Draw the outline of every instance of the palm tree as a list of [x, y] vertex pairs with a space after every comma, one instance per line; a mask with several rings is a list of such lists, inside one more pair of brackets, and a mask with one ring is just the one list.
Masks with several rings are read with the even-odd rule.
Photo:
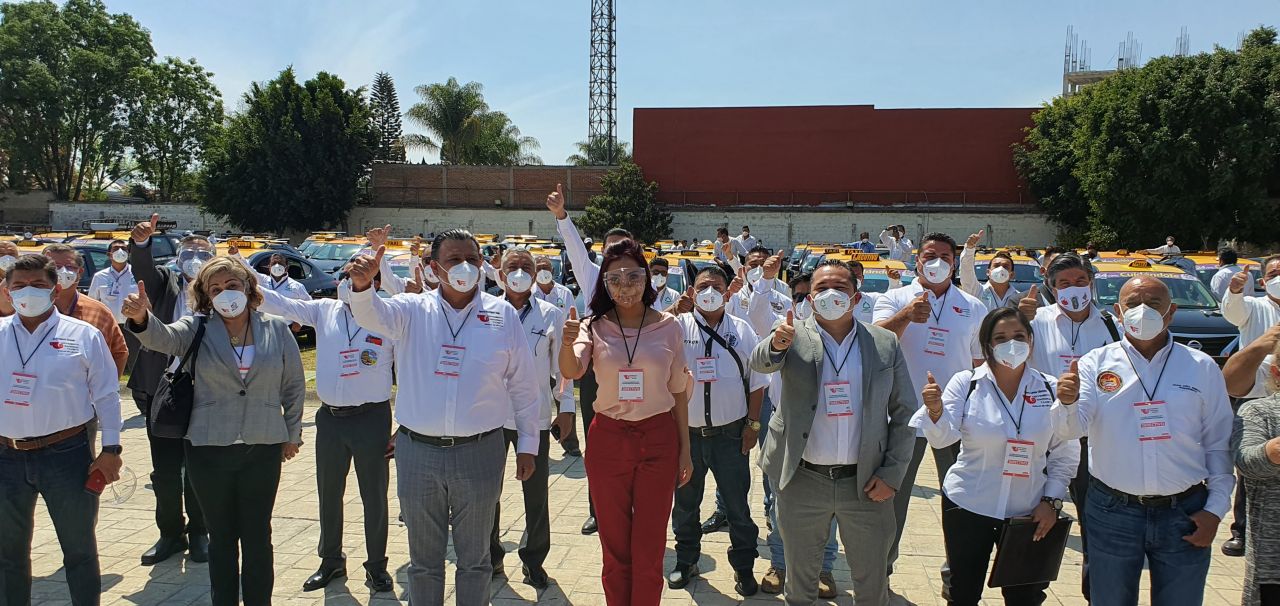
[[[566, 159], [569, 164], [580, 166], [609, 164], [607, 151], [609, 147], [608, 137], [597, 137], [587, 141], [581, 141], [576, 144], [579, 153], [573, 154]], [[612, 165], [620, 165], [625, 162], [632, 162], [632, 157], [628, 143], [617, 140]]]
[[540, 145], [535, 138], [522, 135], [520, 131], [503, 112], [488, 112], [477, 116], [477, 136], [467, 144], [463, 151], [463, 164], [490, 165], [541, 165], [543, 160], [534, 153]]
[[455, 77], [450, 77], [446, 83], [415, 86], [415, 92], [423, 99], [408, 110], [407, 115], [410, 120], [431, 132], [435, 139], [422, 135], [408, 135], [405, 142], [411, 146], [434, 150], [439, 150], [442, 164], [463, 164], [463, 150], [469, 141], [474, 140], [478, 133], [477, 117], [490, 110], [482, 97], [482, 85], [476, 82], [460, 85]]

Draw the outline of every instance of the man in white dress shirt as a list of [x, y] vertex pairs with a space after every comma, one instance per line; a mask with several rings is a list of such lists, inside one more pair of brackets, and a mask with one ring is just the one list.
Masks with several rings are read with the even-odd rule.
[[1087, 435], [1092, 485], [1088, 493], [1088, 547], [1092, 603], [1101, 606], [1137, 604], [1144, 561], [1149, 569], [1152, 604], [1198, 604], [1202, 602], [1214, 535], [1231, 504], [1233, 463], [1229, 447], [1233, 417], [1222, 374], [1212, 357], [1174, 342], [1167, 328], [1176, 309], [1167, 286], [1151, 276], [1132, 277], [1121, 289], [1114, 311], [1124, 319], [1124, 339], [1087, 353], [1060, 381], [1058, 411], [1067, 416], [1067, 428], [1072, 436]]
[[740, 257], [746, 257], [752, 250], [758, 246], [758, 242], [756, 238], [751, 235], [749, 226], [743, 225], [741, 231], [740, 235], [730, 239], [734, 242], [733, 251]]
[[912, 254], [913, 243], [906, 235], [904, 225], [894, 225], [888, 227], [880, 233], [880, 237], [881, 243], [887, 247], [889, 251], [889, 256], [890, 260], [906, 261]]
[[[58, 287], [55, 265], [43, 256], [27, 255], [17, 258], [0, 293], [13, 301], [17, 314], [0, 319], [0, 374], [6, 383], [0, 396], [0, 521], [0, 603], [31, 604], [31, 544], [38, 498], [43, 498], [59, 540], [70, 598], [73, 604], [98, 604], [102, 587], [95, 529], [99, 500], [88, 488], [98, 490], [118, 479], [121, 466], [120, 434], [122, 423], [116, 368], [102, 333], [92, 325], [59, 313], [52, 303]], [[95, 458], [92, 454], [86, 425], [97, 416], [102, 434], [102, 452]]]
[[267, 268], [268, 276], [259, 275], [259, 283], [266, 288], [286, 297], [297, 300], [310, 300], [311, 296], [303, 285], [288, 274], [288, 260], [283, 254], [271, 254]]
[[657, 294], [651, 307], [656, 310], [661, 311], [671, 310], [670, 313], [675, 313], [674, 308], [681, 294], [667, 286], [670, 268], [668, 259], [657, 257], [650, 262], [651, 283]]
[[[922, 405], [919, 395], [927, 383], [930, 372], [940, 384], [947, 384], [956, 373], [971, 369], [984, 363], [978, 335], [981, 324], [988, 311], [981, 301], [951, 284], [957, 246], [953, 238], [940, 232], [926, 235], [920, 248], [916, 264], [917, 279], [911, 284], [882, 294], [876, 304], [873, 317], [874, 323], [898, 335], [914, 387], [913, 393], [918, 405]], [[930, 449], [922, 431], [917, 434], [913, 458], [903, 485], [909, 488], [898, 493], [896, 507], [901, 513], [890, 568], [897, 555], [912, 485], [926, 449], [933, 452], [940, 489], [948, 469], [958, 455], [958, 445], [945, 449]], [[942, 573], [944, 588], [950, 573], [944, 563]]]
[[[573, 292], [567, 287], [560, 283], [555, 281], [552, 262], [550, 258], [543, 256], [535, 256], [535, 263], [536, 272], [535, 277], [536, 284], [533, 290], [533, 298], [552, 304], [561, 312], [561, 318], [567, 318], [570, 309], [575, 307], [576, 303]], [[568, 456], [581, 458], [582, 454], [576, 432], [576, 425], [572, 424], [567, 429], [567, 433], [562, 433], [560, 425], [553, 425], [551, 429], [551, 437], [557, 440]]]
[[[110, 309], [117, 323], [123, 325], [125, 319], [121, 312], [121, 307], [126, 297], [137, 292], [137, 281], [129, 264], [129, 246], [125, 240], [114, 240], [108, 246], [108, 256], [110, 265], [94, 274], [87, 292], [88, 296], [103, 303]], [[125, 368], [126, 372], [132, 369], [139, 347], [139, 342], [131, 331], [124, 330], [122, 325], [122, 331], [129, 353]]]
[[1280, 255], [1273, 255], [1264, 260], [1262, 267], [1265, 296], [1250, 297], [1245, 294], [1245, 290], [1252, 279], [1248, 271], [1243, 270], [1235, 274], [1230, 281], [1228, 291], [1222, 302], [1223, 317], [1240, 329], [1240, 347], [1245, 347], [1261, 336], [1269, 328], [1280, 322]]
[[505, 465], [505, 447], [501, 429], [513, 412], [518, 430], [517, 479], [526, 480], [533, 474], [538, 446], [540, 386], [546, 379], [538, 375], [518, 314], [508, 302], [479, 291], [482, 258], [478, 242], [467, 230], [455, 229], [437, 234], [432, 247], [432, 266], [442, 283], [439, 289], [420, 295], [400, 295], [382, 300], [371, 287], [386, 248], [379, 248], [376, 257], [359, 256], [352, 261], [350, 306], [359, 326], [395, 340], [399, 350], [396, 418], [400, 426], [395, 440], [398, 492], [410, 543], [409, 598], [415, 604], [433, 606], [445, 603], [445, 560], [451, 527], [456, 556], [456, 601], [460, 604], [487, 604], [492, 565], [488, 548]]
[[[565, 315], [554, 304], [531, 297], [536, 267], [534, 258], [526, 248], [511, 248], [504, 253], [499, 270], [505, 298], [516, 310], [526, 339], [533, 354], [536, 375], [541, 380], [539, 384], [538, 450], [533, 475], [521, 483], [523, 498], [525, 531], [519, 554], [522, 564], [523, 582], [538, 589], [546, 589], [550, 581], [543, 565], [550, 551], [551, 540], [548, 489], [550, 437], [553, 425], [559, 435], [571, 435], [575, 420], [574, 393], [572, 381], [564, 381], [552, 359], [559, 351]], [[493, 530], [490, 539], [490, 548], [495, 574], [501, 574], [506, 551], [501, 542], [500, 510], [495, 510]], [[513, 413], [504, 426], [504, 433], [507, 449], [516, 444], [519, 438]]]
[[[1247, 269], [1238, 264], [1238, 253], [1232, 247], [1225, 247], [1218, 251], [1219, 269], [1211, 279], [1210, 288], [1220, 302], [1225, 298], [1232, 278], [1239, 273]], [[1257, 296], [1257, 289], [1251, 274], [1243, 289], [1244, 295], [1250, 297]]]
[[266, 288], [260, 290], [263, 300], [258, 310], [316, 330], [316, 389], [322, 405], [315, 416], [316, 434], [315, 442], [317, 487], [319, 502], [320, 534], [318, 551], [321, 567], [303, 583], [304, 592], [325, 588], [332, 580], [347, 576], [346, 557], [342, 550], [344, 509], [347, 478], [353, 460], [363, 509], [366, 556], [364, 584], [379, 593], [393, 590], [393, 581], [387, 570], [389, 464], [385, 456], [391, 431], [392, 412], [390, 402], [395, 352], [393, 340], [360, 327], [349, 310], [350, 283], [345, 275], [350, 266], [342, 268], [337, 299], [297, 300]]
[[979, 281], [976, 274], [976, 266], [977, 244], [983, 236], [983, 230], [971, 236], [965, 245], [960, 257], [959, 275], [961, 288], [969, 294], [979, 298], [989, 310], [1001, 307], [1017, 307], [1025, 293], [1012, 287], [1010, 282], [1014, 276], [1015, 266], [1011, 255], [1006, 251], [997, 251], [988, 264], [988, 281], [984, 284]]
[[751, 482], [749, 454], [761, 431], [761, 409], [770, 378], [749, 369], [750, 356], [759, 338], [747, 322], [725, 313], [724, 304], [729, 281], [727, 274], [717, 266], [708, 266], [693, 277], [696, 311], [677, 315], [684, 334], [684, 356], [695, 377], [689, 404], [689, 425], [693, 472], [689, 483], [677, 489], [672, 517], [672, 525], [676, 540], [676, 564], [667, 581], [671, 589], [682, 589], [700, 572], [697, 565], [701, 555], [701, 527], [699, 517], [707, 472], [714, 474], [718, 498], [723, 498], [730, 534], [729, 563], [735, 574], [735, 589], [742, 596], [752, 596], [760, 589], [752, 571], [758, 548], [759, 529], [751, 518], [748, 496]]

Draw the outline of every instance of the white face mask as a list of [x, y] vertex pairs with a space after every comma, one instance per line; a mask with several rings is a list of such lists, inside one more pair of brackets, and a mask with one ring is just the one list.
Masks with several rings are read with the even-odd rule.
[[1061, 308], [1069, 312], [1078, 312], [1088, 308], [1092, 301], [1092, 293], [1090, 287], [1086, 286], [1072, 286], [1058, 289], [1056, 299]]
[[243, 313], [247, 306], [247, 296], [243, 291], [233, 290], [225, 290], [212, 299], [213, 306], [218, 313], [224, 317], [231, 318], [237, 317]]
[[439, 280], [430, 265], [428, 265], [423, 267], [423, 274], [427, 282], [433, 284], [437, 284]]
[[794, 306], [794, 319], [802, 321], [809, 319], [813, 314], [813, 310], [810, 301], [806, 298]]
[[828, 289], [812, 297], [814, 310], [817, 315], [826, 320], [833, 321], [842, 318], [850, 312], [850, 297], [842, 291], [832, 289]]
[[285, 276], [287, 272], [286, 268], [284, 266], [277, 264], [270, 266], [270, 274], [274, 277], [279, 278]]
[[58, 285], [65, 290], [73, 287], [77, 281], [77, 272], [68, 268], [58, 268], [57, 273]]
[[195, 279], [204, 264], [204, 261], [199, 259], [189, 259], [183, 263], [181, 268], [184, 275], [189, 279]]
[[928, 282], [932, 284], [941, 284], [950, 279], [952, 273], [950, 264], [946, 261], [940, 258], [935, 258], [925, 263], [923, 267], [923, 275]]
[[1265, 288], [1267, 293], [1270, 297], [1280, 299], [1280, 276], [1277, 276], [1265, 282]]
[[532, 286], [533, 278], [528, 274], [522, 270], [517, 270], [506, 275], [506, 284], [509, 289], [518, 293], [524, 293], [529, 291]]
[[545, 269], [543, 270], [539, 270], [536, 275], [536, 282], [542, 285], [547, 285], [553, 283], [553, 276], [551, 272]]
[[348, 278], [338, 282], [337, 287], [337, 297], [340, 302], [345, 303], [349, 303], [351, 291], [351, 286], [350, 279]]
[[123, 264], [127, 262], [129, 258], [128, 252], [123, 249], [118, 249], [113, 252], [111, 257], [114, 262], [118, 263]]
[[1007, 284], [1011, 276], [1009, 270], [1001, 265], [1001, 267], [997, 267], [991, 270], [989, 277], [991, 282], [997, 284]]
[[54, 290], [32, 287], [25, 287], [11, 291], [10, 295], [17, 313], [25, 317], [37, 317], [48, 311], [53, 304], [52, 294]]
[[746, 274], [746, 278], [749, 283], [754, 284], [761, 280], [764, 271], [762, 267], [756, 267], [749, 270]]
[[695, 299], [695, 303], [699, 309], [705, 312], [710, 313], [717, 311], [724, 305], [724, 298], [722, 293], [710, 287], [707, 287], [698, 292]]
[[997, 362], [1011, 368], [1016, 368], [1023, 364], [1028, 357], [1030, 352], [1030, 345], [1023, 341], [1011, 340], [996, 345], [993, 349], [993, 355]]
[[15, 264], [17, 259], [12, 256], [7, 255], [3, 256], [0, 256], [0, 271], [6, 272], [10, 271]]
[[1164, 329], [1164, 316], [1154, 309], [1144, 304], [1124, 311], [1123, 317], [1126, 334], [1139, 341], [1149, 341], [1160, 335]]
[[479, 268], [467, 262], [460, 262], [452, 267], [448, 272], [449, 285], [459, 292], [469, 292], [475, 287], [479, 280], [480, 274]]
[[651, 283], [652, 287], [656, 290], [660, 290], [664, 288], [667, 282], [668, 276], [664, 274], [656, 274], [656, 273], [651, 276]]

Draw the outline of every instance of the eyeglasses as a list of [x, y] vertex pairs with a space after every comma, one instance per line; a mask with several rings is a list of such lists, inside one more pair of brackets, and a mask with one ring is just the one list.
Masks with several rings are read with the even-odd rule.
[[603, 274], [603, 280], [606, 285], [612, 287], [632, 287], [640, 285], [645, 281], [645, 270], [641, 268], [627, 268], [625, 269], [611, 270]]
[[197, 249], [183, 249], [178, 252], [178, 259], [180, 263], [184, 262], [188, 260], [194, 259], [206, 262], [213, 258], [213, 254], [207, 250]]

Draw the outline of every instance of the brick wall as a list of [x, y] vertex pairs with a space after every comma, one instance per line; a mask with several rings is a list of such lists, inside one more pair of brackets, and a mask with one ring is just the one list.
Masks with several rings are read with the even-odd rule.
[[392, 164], [378, 164], [373, 167], [372, 190], [372, 206], [388, 208], [447, 208], [492, 209], [496, 208], [543, 209], [546, 195], [555, 189], [556, 183], [563, 184], [570, 208], [582, 209], [590, 197], [600, 192], [600, 180], [608, 170], [604, 167], [538, 166], [507, 167]]

